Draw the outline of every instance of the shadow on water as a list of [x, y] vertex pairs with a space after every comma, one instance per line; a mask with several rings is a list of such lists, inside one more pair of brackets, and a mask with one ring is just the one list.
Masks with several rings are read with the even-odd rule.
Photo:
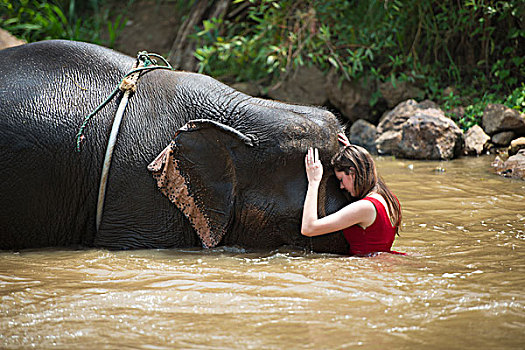
[[124, 348], [298, 348], [327, 349], [356, 347], [410, 349], [521, 348], [525, 342], [525, 182], [511, 180], [492, 175], [488, 156], [443, 162], [402, 161], [389, 158], [377, 158], [379, 171], [403, 204], [404, 224], [394, 249], [407, 252], [408, 256], [381, 254], [369, 259], [310, 253], [290, 248], [259, 252], [230, 247], [211, 249], [151, 250], [118, 252], [101, 250], [47, 250], [0, 253], [0, 340], [4, 348]]

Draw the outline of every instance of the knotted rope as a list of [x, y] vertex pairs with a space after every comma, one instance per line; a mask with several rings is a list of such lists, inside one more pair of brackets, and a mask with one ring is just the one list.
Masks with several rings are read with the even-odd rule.
[[[131, 71], [124, 76], [119, 84], [115, 89], [95, 110], [85, 117], [77, 135], [77, 152], [80, 152], [80, 146], [81, 142], [84, 138], [84, 130], [88, 122], [121, 90], [123, 95], [114, 119], [105, 155], [102, 172], [99, 185], [99, 190], [97, 203], [96, 222], [96, 229], [98, 233], [102, 217], [106, 188], [112, 156], [124, 112], [130, 97], [136, 90], [139, 77], [144, 73], [157, 69], [164, 69], [173, 70], [172, 66], [161, 56], [143, 51], [138, 53], [136, 61]], [[161, 59], [165, 65], [157, 65], [157, 61], [151, 57], [156, 57]]]
[[[88, 115], [84, 119], [82, 124], [76, 136], [76, 148], [77, 152], [81, 152], [81, 144], [84, 139], [84, 130], [91, 119], [115, 97], [119, 91], [126, 91], [127, 82], [129, 82], [129, 76], [139, 73], [139, 77], [143, 72], [146, 73], [153, 70], [160, 69], [174, 70], [167, 60], [161, 56], [157, 54], [140, 51], [137, 56], [137, 60], [133, 68], [127, 73], [124, 76], [119, 83], [106, 99], [99, 105]], [[165, 65], [158, 65], [155, 58], [159, 58]], [[136, 80], [131, 89], [134, 93], [136, 90]]]

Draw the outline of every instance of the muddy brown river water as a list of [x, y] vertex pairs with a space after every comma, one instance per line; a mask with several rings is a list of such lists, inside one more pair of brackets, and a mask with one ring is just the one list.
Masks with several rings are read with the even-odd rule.
[[377, 157], [379, 170], [404, 207], [404, 225], [393, 248], [409, 253], [405, 256], [382, 254], [368, 259], [311, 253], [290, 248], [259, 252], [247, 251], [234, 247], [205, 250], [196, 249], [111, 252], [103, 250], [47, 250], [0, 253], [0, 348], [75, 349], [129, 348], [134, 349], [340, 349], [521, 349], [525, 348], [525, 182], [502, 178], [490, 173], [491, 156], [442, 162], [404, 161]]

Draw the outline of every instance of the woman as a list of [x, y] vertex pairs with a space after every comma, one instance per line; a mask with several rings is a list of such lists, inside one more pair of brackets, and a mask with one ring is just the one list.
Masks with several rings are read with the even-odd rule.
[[341, 189], [346, 190], [356, 201], [349, 204], [335, 213], [319, 219], [317, 213], [318, 191], [323, 172], [317, 149], [309, 149], [305, 158], [306, 172], [309, 184], [304, 204], [301, 233], [306, 236], [316, 236], [342, 230], [344, 235], [350, 246], [350, 255], [369, 255], [376, 252], [385, 252], [398, 253], [391, 250], [395, 236], [398, 231], [401, 221], [401, 208], [399, 202], [377, 174], [374, 161], [370, 155], [364, 148], [351, 144], [344, 134], [339, 134], [339, 139], [345, 147], [333, 157], [332, 162], [336, 176], [340, 183]]

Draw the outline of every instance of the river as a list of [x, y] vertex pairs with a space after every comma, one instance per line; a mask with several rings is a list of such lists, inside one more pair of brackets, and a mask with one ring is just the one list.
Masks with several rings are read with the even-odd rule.
[[492, 156], [440, 162], [398, 160], [387, 157], [376, 158], [380, 173], [402, 202], [404, 222], [393, 249], [408, 252], [407, 256], [381, 254], [370, 259], [311, 253], [286, 247], [273, 251], [247, 251], [237, 248], [122, 251], [90, 250], [44, 250], [0, 253], [0, 343], [2, 348], [75, 349], [131, 348], [136, 349], [340, 349], [353, 348], [376, 349], [524, 349], [525, 338], [525, 182], [502, 178], [491, 173], [490, 163]]

